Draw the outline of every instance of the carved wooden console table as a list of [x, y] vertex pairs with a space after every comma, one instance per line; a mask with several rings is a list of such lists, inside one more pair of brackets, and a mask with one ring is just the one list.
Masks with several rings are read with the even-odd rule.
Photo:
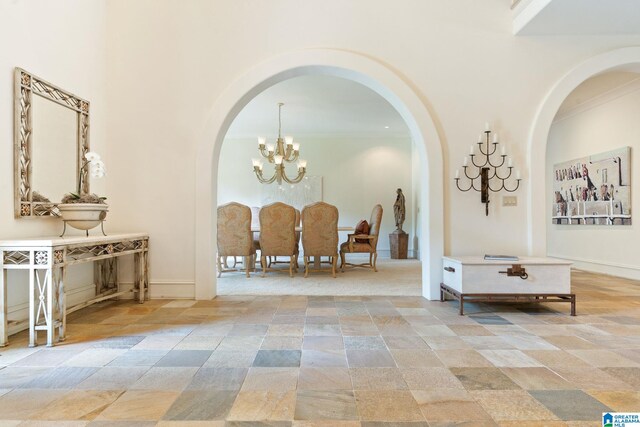
[[[0, 267], [2, 271], [0, 275], [0, 346], [5, 346], [8, 341], [7, 295], [9, 270], [27, 270], [29, 274], [29, 346], [37, 346], [37, 331], [44, 330], [47, 334], [47, 346], [54, 345], [55, 329], [59, 328], [59, 341], [65, 340], [66, 314], [97, 302], [131, 293], [137, 294], [138, 302], [143, 303], [148, 297], [148, 262], [149, 238], [147, 234], [138, 233], [105, 236], [37, 238], [0, 241]], [[90, 300], [72, 307], [67, 307], [64, 286], [67, 267], [88, 262], [95, 262], [94, 273], [96, 296]], [[117, 265], [118, 257], [131, 254], [134, 256], [134, 288], [126, 291], [118, 291]]]

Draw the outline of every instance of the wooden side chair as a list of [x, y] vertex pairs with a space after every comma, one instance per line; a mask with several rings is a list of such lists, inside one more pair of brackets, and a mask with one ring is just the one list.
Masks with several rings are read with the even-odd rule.
[[304, 254], [305, 276], [307, 278], [309, 271], [309, 257], [317, 257], [328, 256], [332, 267], [331, 269], [321, 269], [315, 271], [331, 271], [334, 278], [336, 277], [336, 270], [338, 254], [338, 221], [339, 215], [338, 210], [335, 206], [322, 202], [318, 202], [307, 206], [302, 210], [302, 243]]
[[251, 209], [247, 206], [234, 202], [217, 207], [217, 258], [218, 278], [223, 272], [238, 271], [237, 269], [228, 269], [226, 262], [226, 257], [234, 257], [234, 267], [235, 265], [235, 257], [239, 256], [244, 258], [243, 264], [246, 270], [246, 276], [250, 278], [250, 269], [253, 264], [255, 253], [255, 247], [253, 243], [253, 235], [251, 231]]
[[297, 259], [295, 234], [296, 214], [293, 207], [280, 202], [276, 202], [262, 207], [259, 214], [260, 224], [260, 241], [262, 276], [264, 277], [271, 264], [267, 262], [267, 257], [287, 256], [290, 257], [289, 268], [289, 274], [293, 278], [294, 263]]
[[[368, 234], [348, 234], [348, 240], [340, 245], [340, 250], [341, 264], [340, 268], [343, 273], [344, 267], [346, 265], [356, 267], [362, 267], [371, 268], [377, 273], [376, 260], [377, 262], [377, 243], [383, 211], [382, 205], [376, 204], [372, 211], [369, 224], [370, 229]], [[358, 264], [349, 263], [345, 261], [345, 254], [350, 253], [369, 253], [369, 262]]]

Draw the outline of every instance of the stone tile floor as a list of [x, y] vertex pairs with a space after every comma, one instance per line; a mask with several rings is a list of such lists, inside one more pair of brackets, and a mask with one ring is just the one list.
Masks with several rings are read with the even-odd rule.
[[68, 340], [53, 348], [28, 348], [26, 332], [11, 337], [11, 345], [0, 350], [0, 426], [119, 426], [340, 426], [344, 427], [478, 425], [600, 425], [602, 411], [640, 411], [640, 282], [574, 271], [573, 288], [578, 295], [578, 317], [569, 317], [567, 305], [506, 305], [468, 304], [468, 316], [458, 316], [455, 302], [432, 302], [419, 297], [246, 296], [220, 297], [211, 301], [153, 300], [141, 305], [128, 301], [102, 303], [69, 316]]

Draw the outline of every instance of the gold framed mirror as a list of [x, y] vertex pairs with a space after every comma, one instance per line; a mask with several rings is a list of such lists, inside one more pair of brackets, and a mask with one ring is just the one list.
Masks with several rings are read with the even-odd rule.
[[[89, 102], [42, 79], [20, 68], [15, 68], [14, 80], [14, 213], [16, 218], [35, 217], [59, 217], [58, 206], [63, 194], [74, 190], [77, 186], [84, 156], [89, 150]], [[84, 170], [82, 179], [83, 185], [82, 194], [89, 193], [88, 171]]]

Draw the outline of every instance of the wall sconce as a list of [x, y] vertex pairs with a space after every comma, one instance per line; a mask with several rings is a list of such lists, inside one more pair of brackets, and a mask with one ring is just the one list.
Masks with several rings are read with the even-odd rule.
[[[464, 174], [469, 180], [469, 185], [467, 189], [460, 187], [460, 177], [459, 170], [456, 170], [455, 179], [456, 185], [459, 190], [466, 192], [472, 189], [481, 193], [481, 203], [485, 203], [485, 208], [486, 216], [488, 216], [489, 195], [489, 191], [496, 192], [503, 190], [510, 192], [515, 192], [519, 187], [521, 179], [519, 170], [516, 173], [516, 183], [514, 188], [510, 189], [505, 184], [507, 180], [511, 177], [513, 170], [512, 159], [508, 158], [506, 176], [500, 176], [500, 168], [504, 166], [507, 160], [506, 147], [502, 146], [500, 155], [494, 157], [495, 165], [492, 160], [492, 156], [498, 151], [498, 134], [494, 132], [491, 144], [491, 131], [488, 121], [485, 125], [484, 139], [482, 133], [479, 135], [477, 144], [480, 153], [476, 156], [474, 146], [470, 145], [470, 152], [471, 164], [477, 168], [477, 173], [469, 174], [468, 167], [469, 159], [465, 156], [463, 164], [463, 170]], [[480, 187], [476, 189], [476, 180], [480, 178]], [[481, 164], [483, 157], [485, 161]]]

